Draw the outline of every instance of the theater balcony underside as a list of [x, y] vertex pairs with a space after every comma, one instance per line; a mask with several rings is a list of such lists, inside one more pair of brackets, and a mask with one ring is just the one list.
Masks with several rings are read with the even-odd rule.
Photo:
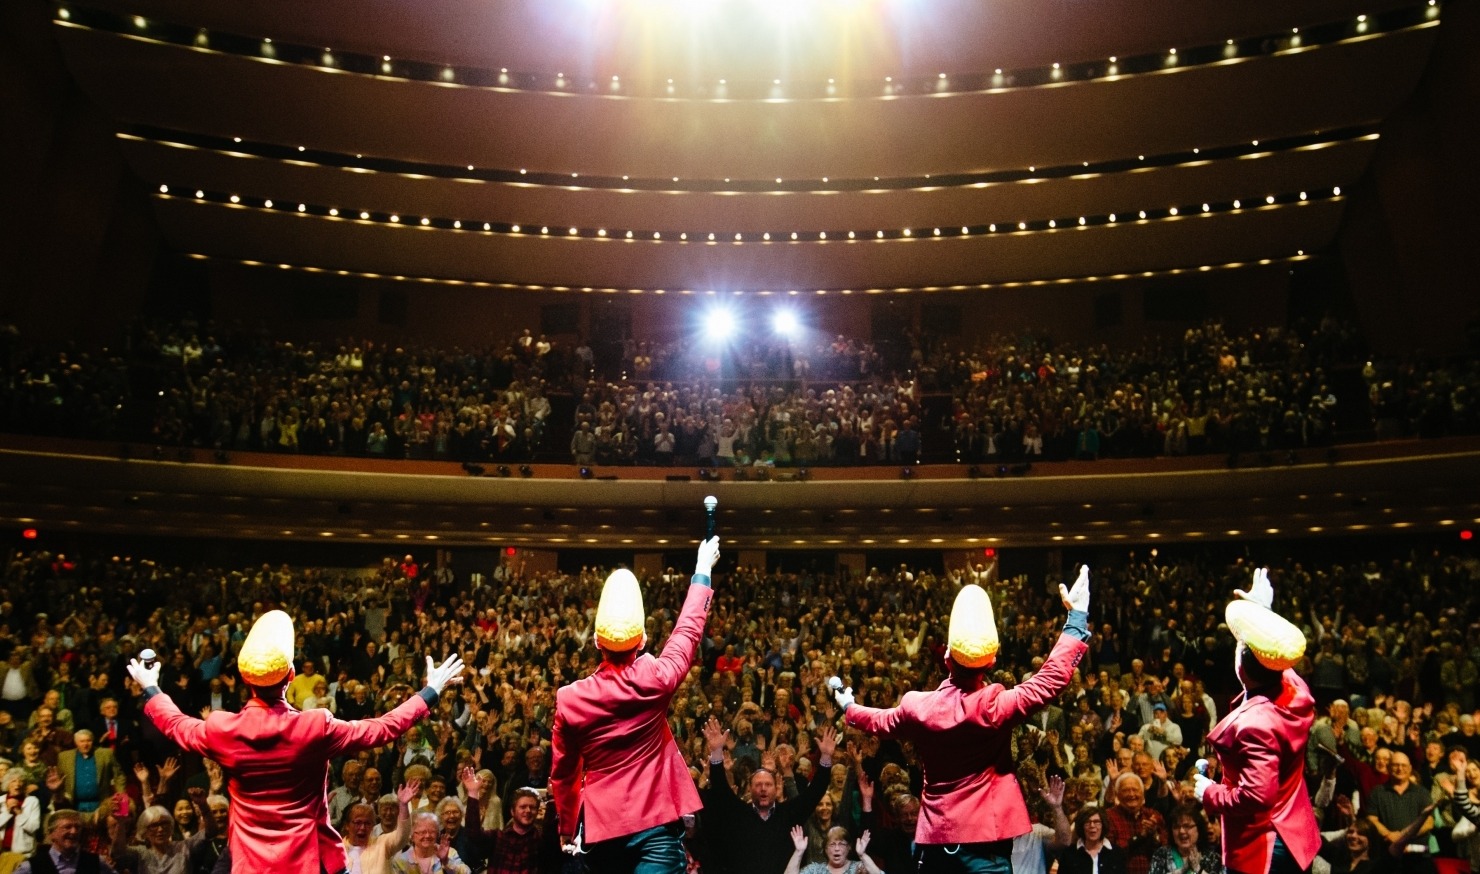
[[78, 535], [141, 535], [182, 537], [561, 549], [659, 549], [691, 543], [703, 527], [702, 499], [710, 493], [720, 498], [719, 527], [731, 547], [758, 549], [963, 549], [987, 547], [1096, 547], [1438, 532], [1480, 523], [1480, 498], [1473, 489], [1480, 439], [1467, 438], [1345, 446], [1269, 457], [1246, 455], [1233, 468], [1222, 458], [1046, 463], [1023, 468], [921, 466], [904, 479], [900, 467], [812, 468], [805, 480], [784, 469], [768, 481], [737, 482], [727, 470], [718, 482], [700, 481], [697, 469], [600, 467], [583, 480], [572, 465], [534, 465], [525, 477], [515, 464], [502, 476], [494, 463], [473, 477], [453, 462], [390, 461], [234, 453], [222, 458], [203, 450], [168, 450], [9, 436], [0, 440], [0, 524]]

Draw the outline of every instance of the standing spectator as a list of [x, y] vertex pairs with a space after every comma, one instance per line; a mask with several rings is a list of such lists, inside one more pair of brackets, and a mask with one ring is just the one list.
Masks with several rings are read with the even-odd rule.
[[361, 779], [365, 770], [365, 765], [357, 759], [350, 759], [342, 766], [340, 774], [341, 781], [339, 786], [329, 793], [328, 805], [329, 821], [335, 828], [339, 828], [345, 814], [351, 806], [360, 800]]
[[1111, 845], [1125, 852], [1127, 874], [1148, 874], [1152, 855], [1158, 849], [1167, 845], [1169, 837], [1163, 816], [1145, 804], [1145, 788], [1141, 779], [1133, 773], [1123, 772], [1114, 780], [1109, 794], [1114, 798], [1114, 805], [1105, 810], [1106, 837]]
[[[42, 874], [46, 872], [72, 871], [76, 872], [95, 871], [99, 874], [115, 874], [114, 868], [96, 855], [82, 850], [82, 827], [80, 814], [74, 810], [63, 809], [52, 812], [47, 822], [48, 846], [43, 850], [39, 850], [15, 869], [15, 874]], [[115, 847], [121, 846], [121, 834], [120, 840], [115, 842]]]
[[33, 670], [32, 662], [28, 659], [29, 651], [24, 646], [15, 646], [10, 651], [6, 665], [0, 666], [0, 707], [9, 712], [15, 721], [22, 723], [30, 714], [33, 702], [39, 697], [39, 693]]
[[1065, 851], [1059, 862], [1059, 874], [1127, 874], [1126, 852], [1123, 848], [1113, 845], [1108, 841], [1105, 823], [1105, 813], [1099, 806], [1087, 805], [1080, 810], [1075, 819], [1074, 828], [1075, 843]]
[[1350, 706], [1346, 700], [1338, 698], [1330, 703], [1327, 716], [1316, 721], [1312, 727], [1306, 754], [1307, 775], [1317, 775], [1323, 767], [1322, 748], [1335, 752], [1344, 749], [1357, 750], [1361, 745], [1360, 729], [1350, 717]]
[[29, 793], [25, 775], [14, 770], [5, 774], [4, 785], [5, 791], [3, 807], [0, 807], [0, 865], [8, 857], [13, 865], [27, 856], [35, 849], [37, 837], [42, 825], [40, 800], [34, 795]]
[[764, 767], [755, 769], [750, 778], [749, 804], [741, 800], [730, 786], [724, 764], [725, 729], [712, 716], [705, 725], [704, 734], [710, 752], [709, 787], [704, 810], [706, 828], [710, 828], [713, 841], [710, 863], [721, 872], [744, 874], [753, 871], [782, 871], [795, 848], [790, 830], [805, 823], [827, 790], [836, 738], [833, 728], [826, 724], [817, 735], [819, 758], [810, 781], [798, 797], [781, 801], [776, 776]]
[[[1423, 791], [1414, 777], [1410, 758], [1406, 752], [1393, 752], [1389, 765], [1389, 781], [1373, 789], [1366, 804], [1364, 813], [1385, 841], [1391, 842], [1425, 812], [1430, 802], [1430, 794]], [[1408, 841], [1403, 851], [1409, 870], [1431, 869], [1431, 864], [1418, 866], [1410, 856], [1422, 856], [1427, 863], [1428, 846], [1427, 836], [1433, 827], [1432, 819], [1428, 819]]]
[[[859, 874], [885, 874], [866, 852], [871, 835], [866, 829], [855, 843], [850, 841], [847, 829], [840, 827], [830, 828], [826, 836], [826, 861], [814, 862], [803, 867], [801, 863], [808, 850], [808, 840], [805, 829], [801, 826], [794, 826], [790, 833], [795, 849], [782, 874]], [[856, 849], [858, 860], [849, 860], [850, 851]]]
[[1139, 735], [1145, 742], [1146, 752], [1155, 760], [1160, 760], [1162, 754], [1169, 746], [1174, 747], [1183, 745], [1183, 736], [1179, 725], [1169, 718], [1167, 705], [1158, 700], [1152, 707], [1152, 720], [1141, 727]]
[[411, 823], [409, 801], [420, 793], [420, 785], [412, 780], [401, 787], [393, 798], [396, 817], [393, 827], [382, 834], [372, 836], [372, 831], [377, 825], [376, 811], [370, 804], [356, 803], [349, 808], [343, 840], [348, 872], [352, 874], [385, 874], [389, 871], [392, 858], [409, 839]]
[[1169, 818], [1171, 844], [1155, 851], [1151, 861], [1150, 874], [1223, 874], [1223, 867], [1219, 848], [1212, 841], [1208, 823], [1200, 807], [1194, 803], [1183, 803], [1174, 808]]
[[411, 846], [391, 859], [390, 871], [396, 874], [471, 874], [471, 868], [463, 862], [448, 840], [442, 837], [439, 818], [433, 813], [421, 813], [414, 817], [411, 833]]
[[189, 874], [212, 874], [218, 861], [226, 851], [229, 822], [229, 800], [220, 795], [209, 795], [206, 799], [210, 817], [214, 822], [213, 833], [206, 839], [197, 844], [190, 854], [188, 868]]
[[197, 788], [190, 790], [189, 803], [195, 808], [198, 821], [203, 822], [205, 826], [181, 841], [174, 838], [175, 819], [168, 808], [156, 805], [146, 808], [139, 818], [137, 836], [143, 845], [138, 848], [139, 874], [185, 874], [189, 869], [189, 858], [198, 846], [215, 836], [215, 821], [205, 808], [205, 790]]
[[490, 830], [483, 828], [480, 804], [484, 783], [471, 768], [465, 768], [459, 775], [468, 799], [463, 828], [468, 850], [462, 857], [480, 871], [485, 864], [489, 874], [536, 874], [550, 862], [543, 849], [551, 843], [536, 825], [540, 802], [539, 794], [530, 788], [515, 789], [508, 822], [503, 829]]
[[63, 779], [62, 794], [80, 813], [91, 813], [97, 810], [103, 799], [122, 787], [125, 777], [112, 751], [95, 747], [93, 732], [87, 729], [80, 729], [74, 733], [75, 749], [64, 751], [58, 755], [58, 769]]

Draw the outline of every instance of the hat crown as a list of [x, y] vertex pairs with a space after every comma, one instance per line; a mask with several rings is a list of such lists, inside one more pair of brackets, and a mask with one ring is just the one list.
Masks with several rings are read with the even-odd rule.
[[243, 643], [237, 658], [238, 668], [243, 678], [250, 686], [273, 686], [287, 677], [292, 668], [292, 658], [294, 647], [294, 634], [292, 618], [282, 610], [271, 610], [256, 620]]
[[958, 664], [968, 668], [986, 667], [993, 663], [1000, 646], [992, 604], [986, 591], [977, 584], [968, 584], [959, 591], [955, 599], [950, 619], [948, 634], [948, 644], [950, 655]]
[[622, 652], [633, 649], [641, 644], [645, 628], [646, 614], [639, 582], [631, 570], [619, 569], [612, 572], [604, 583], [597, 609], [595, 623], [595, 632], [598, 646], [611, 651]]
[[1228, 604], [1225, 610], [1225, 620], [1236, 639], [1243, 643], [1261, 664], [1273, 670], [1286, 670], [1298, 663], [1306, 648], [1306, 638], [1299, 628], [1272, 610], [1252, 601], [1237, 598]]

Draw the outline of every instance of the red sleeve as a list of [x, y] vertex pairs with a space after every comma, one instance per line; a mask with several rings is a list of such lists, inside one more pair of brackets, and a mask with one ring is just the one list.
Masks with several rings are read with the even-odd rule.
[[331, 745], [329, 755], [334, 757], [371, 749], [386, 744], [407, 731], [416, 721], [429, 713], [426, 701], [419, 694], [413, 696], [386, 715], [376, 718], [352, 721], [334, 719], [326, 708], [326, 732]]
[[556, 807], [557, 821], [566, 834], [574, 834], [573, 824], [577, 822], [580, 800], [578, 782], [581, 769], [581, 758], [578, 744], [572, 743], [564, 714], [557, 702], [551, 738], [552, 744], [552, 757], [549, 784], [551, 795]]
[[881, 737], [897, 737], [912, 722], [906, 705], [912, 693], [907, 693], [898, 707], [883, 709], [854, 704], [847, 708], [845, 720], [848, 725], [858, 728], [869, 734]]
[[164, 735], [181, 748], [199, 755], [212, 756], [206, 741], [206, 722], [182, 713], [167, 694], [159, 693], [149, 698], [145, 705], [144, 711]]
[[712, 591], [708, 586], [691, 584], [679, 617], [657, 661], [657, 678], [662, 688], [671, 691], [677, 688], [687, 674], [693, 662], [707, 617]]
[[1018, 722], [1056, 696], [1068, 686], [1074, 671], [1088, 648], [1086, 643], [1068, 634], [1061, 634], [1055, 646], [1041, 668], [1029, 680], [988, 699], [982, 695], [982, 704], [988, 712], [981, 716], [990, 724], [1000, 725]]

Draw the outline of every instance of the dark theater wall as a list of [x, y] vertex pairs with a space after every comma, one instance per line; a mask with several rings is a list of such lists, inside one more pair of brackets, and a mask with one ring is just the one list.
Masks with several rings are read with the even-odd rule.
[[1388, 354], [1420, 349], [1433, 355], [1477, 351], [1472, 341], [1480, 315], [1480, 215], [1480, 171], [1475, 164], [1480, 135], [1480, 53], [1480, 9], [1471, 3], [1447, 3], [1435, 52], [1415, 94], [1382, 125], [1380, 146], [1365, 179], [1355, 189], [1337, 241], [1364, 331], [1375, 350]]
[[81, 95], [65, 71], [52, 32], [49, 4], [19, 0], [0, 4], [0, 117], [5, 120], [6, 135], [0, 138], [0, 237], [0, 321], [21, 325], [23, 343], [33, 339], [114, 340], [118, 325], [131, 319], [143, 306], [160, 241], [146, 194], [123, 163], [108, 121]]

